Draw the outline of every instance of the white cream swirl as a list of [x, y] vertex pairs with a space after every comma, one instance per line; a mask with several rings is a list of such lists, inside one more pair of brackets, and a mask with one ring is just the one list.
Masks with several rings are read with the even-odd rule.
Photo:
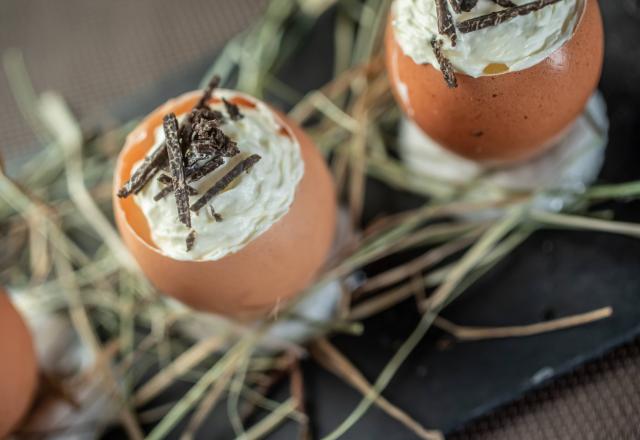
[[[303, 176], [304, 168], [299, 142], [283, 131], [273, 112], [267, 105], [248, 96], [235, 91], [216, 89], [214, 97], [230, 99], [239, 96], [256, 104], [255, 108], [240, 107], [244, 118], [234, 121], [227, 118], [221, 128], [231, 139], [237, 142], [241, 154], [226, 160], [224, 165], [192, 185], [200, 195], [190, 197], [191, 205], [223, 175], [239, 162], [253, 153], [262, 157], [248, 173], [244, 173], [225, 191], [215, 197], [210, 203], [224, 220], [217, 222], [206, 207], [191, 215], [192, 227], [197, 233], [193, 248], [187, 253], [185, 242], [190, 230], [179, 222], [175, 198], [172, 194], [157, 202], [152, 199], [164, 186], [154, 177], [134, 199], [147, 219], [153, 241], [164, 254], [178, 260], [217, 260], [238, 251], [266, 231], [286, 214], [293, 202], [298, 184]], [[164, 141], [163, 128], [159, 126], [155, 130], [154, 149]], [[224, 104], [215, 102], [211, 107], [224, 113]]]
[[[532, 13], [514, 18], [498, 25], [467, 33], [457, 32], [457, 43], [454, 47], [449, 38], [440, 35], [438, 31], [436, 7], [436, 0], [396, 0], [393, 7], [393, 22], [395, 37], [403, 51], [418, 64], [430, 64], [440, 69], [431, 45], [432, 38], [437, 37], [443, 40], [443, 53], [451, 62], [456, 71], [475, 77], [491, 74], [517, 71], [529, 68], [544, 60], [571, 38], [585, 6], [585, 0], [562, 0]], [[473, 11], [457, 14], [450, 8], [454, 21], [458, 22], [503, 9], [492, 0], [479, 0]], [[523, 5], [533, 0], [512, 0], [516, 5]]]

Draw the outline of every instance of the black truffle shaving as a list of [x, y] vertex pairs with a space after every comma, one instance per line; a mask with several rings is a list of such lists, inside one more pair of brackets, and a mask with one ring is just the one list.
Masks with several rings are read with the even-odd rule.
[[199, 109], [206, 108], [208, 102], [211, 98], [214, 90], [219, 86], [221, 80], [219, 76], [215, 74], [212, 78], [208, 84], [203, 94], [194, 108]]
[[[164, 198], [174, 191], [173, 188], [173, 184], [169, 184], [166, 186], [152, 198], [156, 202]], [[193, 187], [189, 185], [187, 185], [187, 191], [189, 196], [196, 196], [199, 194], [197, 190]]]
[[449, 37], [453, 46], [457, 45], [457, 37], [456, 28], [452, 17], [447, 4], [447, 0], [436, 0], [436, 9], [438, 25], [438, 29], [440, 34]]
[[222, 222], [224, 217], [215, 211], [213, 205], [208, 205], [210, 213], [210, 215], [214, 218], [216, 222]]
[[237, 155], [239, 152], [236, 142], [230, 139], [219, 127], [219, 119], [200, 119], [194, 123], [190, 146], [191, 154], [195, 154], [198, 149], [201, 152], [206, 149], [216, 153], [225, 157], [231, 157]]
[[441, 50], [442, 46], [442, 41], [434, 38], [431, 43], [433, 49], [439, 64], [445, 80], [449, 88], [456, 88], [458, 85], [456, 76], [452, 65], [448, 58], [445, 57]]
[[530, 14], [553, 4], [557, 3], [562, 0], [538, 0], [518, 6], [515, 6], [488, 14], [463, 21], [458, 24], [458, 30], [464, 33], [468, 33], [480, 30], [485, 28], [499, 25], [516, 17]]
[[230, 119], [236, 121], [242, 119], [244, 116], [240, 111], [238, 106], [235, 104], [223, 98], [223, 100], [227, 113], [228, 114]]
[[503, 7], [513, 7], [517, 6], [516, 4], [509, 0], [491, 0], [495, 3]]
[[248, 172], [261, 158], [258, 154], [253, 154], [236, 165], [210, 188], [201, 198], [197, 200], [191, 208], [192, 211], [197, 212], [209, 202], [214, 197], [220, 193], [244, 172]]
[[189, 252], [192, 250], [195, 243], [195, 240], [197, 235], [196, 231], [192, 229], [189, 233], [186, 239], [186, 251]]
[[[128, 181], [118, 191], [117, 196], [121, 198], [125, 198], [132, 194], [137, 194], [155, 175], [160, 170], [166, 168], [168, 159], [166, 145], [164, 141], [160, 146], [146, 156], [143, 162], [132, 175]], [[220, 84], [220, 77], [214, 76], [193, 110], [187, 118], [184, 124], [179, 127], [179, 136], [183, 149], [186, 147], [191, 136], [191, 125], [196, 116], [203, 114], [212, 119], [216, 118], [222, 122], [223, 116], [221, 112], [213, 111], [205, 106], [211, 97], [214, 90]]]
[[146, 184], [159, 170], [164, 163], [166, 163], [167, 159], [166, 143], [162, 143], [159, 147], [146, 156], [143, 162], [136, 170], [128, 181], [118, 191], [117, 196], [121, 198], [125, 198], [132, 194], [137, 194]]
[[215, 121], [221, 124], [224, 120], [224, 116], [222, 112], [205, 107], [206, 108], [201, 108], [192, 110], [191, 115], [191, 120], [196, 124], [200, 123], [203, 121]]
[[[458, 14], [471, 11], [477, 4], [477, 0], [450, 0], [451, 5], [455, 12]], [[501, 0], [499, 1], [505, 1]]]
[[163, 118], [163, 125], [172, 180], [172, 187], [174, 191], [178, 212], [179, 220], [187, 227], [191, 228], [191, 221], [189, 207], [189, 192], [187, 186], [184, 170], [182, 150], [179, 143], [178, 122], [174, 113], [170, 113]]
[[[188, 183], [192, 183], [201, 179], [218, 168], [224, 163], [224, 158], [217, 156], [202, 164], [197, 164], [191, 167], [186, 167], [185, 172]], [[154, 196], [154, 201], [158, 201], [164, 198], [172, 192], [173, 192], [172, 180], [169, 176], [163, 175], [159, 179], [162, 183], [169, 184]], [[193, 190], [189, 190], [189, 195], [198, 195], [197, 191], [191, 187], [188, 187]], [[169, 179], [168, 183], [163, 176]]]
[[165, 174], [162, 174], [157, 178], [158, 182], [159, 182], [166, 185], [171, 184], [172, 184], [172, 178], [169, 176]]
[[224, 159], [220, 156], [212, 157], [208, 162], [206, 162], [202, 165], [188, 169], [188, 182], [195, 182], [201, 179], [212, 172], [218, 168], [224, 163]]

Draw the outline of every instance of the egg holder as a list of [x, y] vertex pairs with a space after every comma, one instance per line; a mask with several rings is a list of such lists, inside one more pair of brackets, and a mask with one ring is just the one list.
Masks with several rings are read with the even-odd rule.
[[[472, 201], [498, 201], [504, 198], [505, 193], [532, 192], [538, 193], [532, 202], [532, 206], [545, 211], [558, 212], [575, 199], [575, 195], [583, 192], [596, 179], [603, 164], [608, 139], [609, 121], [606, 112], [606, 103], [601, 93], [597, 91], [589, 100], [583, 113], [576, 120], [555, 146], [539, 156], [528, 161], [498, 168], [481, 164], [456, 155], [444, 148], [420, 129], [415, 123], [405, 117], [401, 119], [399, 127], [398, 152], [406, 167], [417, 176], [428, 176], [453, 185], [464, 185], [473, 182], [472, 188], [465, 193], [465, 199]], [[499, 215], [499, 210], [494, 210], [492, 215]], [[481, 213], [486, 216], [487, 212]]]

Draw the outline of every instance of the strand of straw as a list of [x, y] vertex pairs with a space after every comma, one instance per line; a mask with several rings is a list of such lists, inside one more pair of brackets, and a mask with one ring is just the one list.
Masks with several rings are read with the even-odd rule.
[[277, 408], [255, 425], [247, 431], [245, 435], [239, 440], [256, 440], [264, 437], [274, 429], [281, 423], [288, 418], [288, 416], [296, 410], [297, 403], [295, 398], [290, 397]]
[[626, 235], [633, 237], [640, 237], [640, 224], [615, 221], [611, 221], [566, 214], [546, 212], [547, 211], [533, 210], [530, 215], [532, 219], [548, 226], [575, 229], [580, 229]]
[[257, 335], [253, 334], [249, 334], [236, 343], [225, 355], [210, 368], [162, 420], [151, 432], [146, 438], [148, 440], [160, 440], [166, 437], [174, 426], [197, 404], [212, 384], [222, 376], [227, 371], [235, 367], [250, 350], [257, 339]]
[[545, 322], [528, 325], [497, 327], [474, 327], [462, 326], [451, 322], [441, 317], [436, 318], [434, 325], [454, 336], [457, 339], [461, 341], [477, 341], [481, 340], [533, 336], [589, 324], [611, 317], [614, 310], [610, 307], [605, 307], [588, 312], [565, 317]]
[[[319, 339], [313, 343], [311, 351], [315, 360], [326, 369], [340, 377], [363, 394], [369, 393], [371, 389], [371, 385], [355, 366], [326, 339]], [[426, 440], [439, 440], [443, 439], [442, 434], [436, 431], [426, 429], [422, 425], [412, 418], [406, 413], [383, 397], [379, 396], [373, 401], [379, 407], [386, 412], [392, 417], [414, 432], [420, 438]]]
[[133, 270], [139, 273], [140, 271], [138, 264], [125, 247], [115, 230], [97, 206], [85, 187], [82, 166], [82, 135], [79, 127], [63, 99], [57, 94], [49, 92], [41, 95], [39, 102], [39, 114], [44, 124], [53, 135], [65, 155], [65, 165], [69, 196], [85, 219], [96, 231], [106, 244], [125, 270]]

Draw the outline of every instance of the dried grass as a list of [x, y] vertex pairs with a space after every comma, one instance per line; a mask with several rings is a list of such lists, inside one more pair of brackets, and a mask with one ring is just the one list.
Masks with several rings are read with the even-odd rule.
[[[338, 315], [324, 323], [313, 323], [318, 332], [309, 343], [314, 358], [363, 394], [362, 401], [326, 439], [337, 439], [345, 433], [375, 404], [423, 439], [442, 438], [381, 396], [398, 369], [434, 324], [464, 341], [503, 337], [526, 337], [583, 325], [607, 318], [613, 312], [609, 308], [538, 324], [500, 328], [471, 328], [450, 323], [437, 315], [540, 226], [640, 236], [640, 226], [589, 215], [590, 204], [612, 199], [630, 200], [640, 197], [640, 182], [590, 187], [565, 212], [553, 213], [531, 209], [531, 202], [538, 192], [505, 195], [501, 200], [467, 201], [464, 194], [478, 182], [457, 186], [434, 178], [414, 176], [392, 155], [387, 130], [400, 116], [391, 96], [379, 49], [389, 0], [368, 0], [352, 11], [350, 2], [341, 2], [337, 17], [335, 79], [303, 97], [289, 114], [305, 126], [323, 152], [332, 156], [331, 166], [353, 223], [361, 232], [353, 242], [346, 243], [318, 280], [317, 286], [336, 279], [344, 287]], [[135, 120], [88, 141], [59, 95], [49, 93], [38, 96], [29, 82], [20, 53], [11, 50], [3, 61], [20, 109], [47, 148], [10, 177], [0, 172], [0, 226], [6, 251], [0, 258], [0, 278], [6, 284], [23, 288], [40, 310], [66, 314], [86, 347], [92, 350], [103, 393], [118, 403], [120, 420], [131, 439], [144, 438], [134, 408], [152, 401], [179, 380], [194, 380], [188, 392], [171, 407], [159, 407], [145, 417], [161, 418], [147, 439], [161, 440], [192, 412], [182, 439], [192, 438], [213, 408], [226, 396], [229, 413], [239, 438], [261, 439], [288, 419], [300, 423], [300, 439], [311, 437], [304, 405], [305, 391], [298, 359], [306, 354], [306, 346], [267, 337], [272, 321], [257, 327], [226, 321], [226, 335], [194, 343], [173, 329], [176, 321], [190, 318], [190, 311], [179, 316], [165, 304], [141, 274], [110, 222], [111, 179], [117, 148]], [[238, 71], [238, 87], [259, 97], [268, 93], [296, 96], [275, 78], [279, 67], [330, 2], [314, 0], [273, 0], [265, 16], [250, 30], [231, 41], [210, 71], [226, 78]], [[359, 321], [384, 311], [414, 296], [422, 319], [372, 384], [325, 339], [333, 331], [362, 332]], [[377, 179], [391, 187], [425, 197], [422, 208], [375, 219], [370, 225], [362, 224], [367, 179]], [[349, 276], [375, 262], [419, 248], [422, 254], [377, 274], [353, 291], [345, 288]], [[267, 398], [274, 385], [289, 375], [291, 397], [280, 403]], [[244, 427], [257, 407], [267, 409], [267, 415], [251, 426]], [[461, 220], [489, 210], [503, 215], [481, 221]], [[279, 320], [299, 320], [287, 304], [279, 314]], [[142, 383], [137, 382], [151, 365], [158, 371]]]

